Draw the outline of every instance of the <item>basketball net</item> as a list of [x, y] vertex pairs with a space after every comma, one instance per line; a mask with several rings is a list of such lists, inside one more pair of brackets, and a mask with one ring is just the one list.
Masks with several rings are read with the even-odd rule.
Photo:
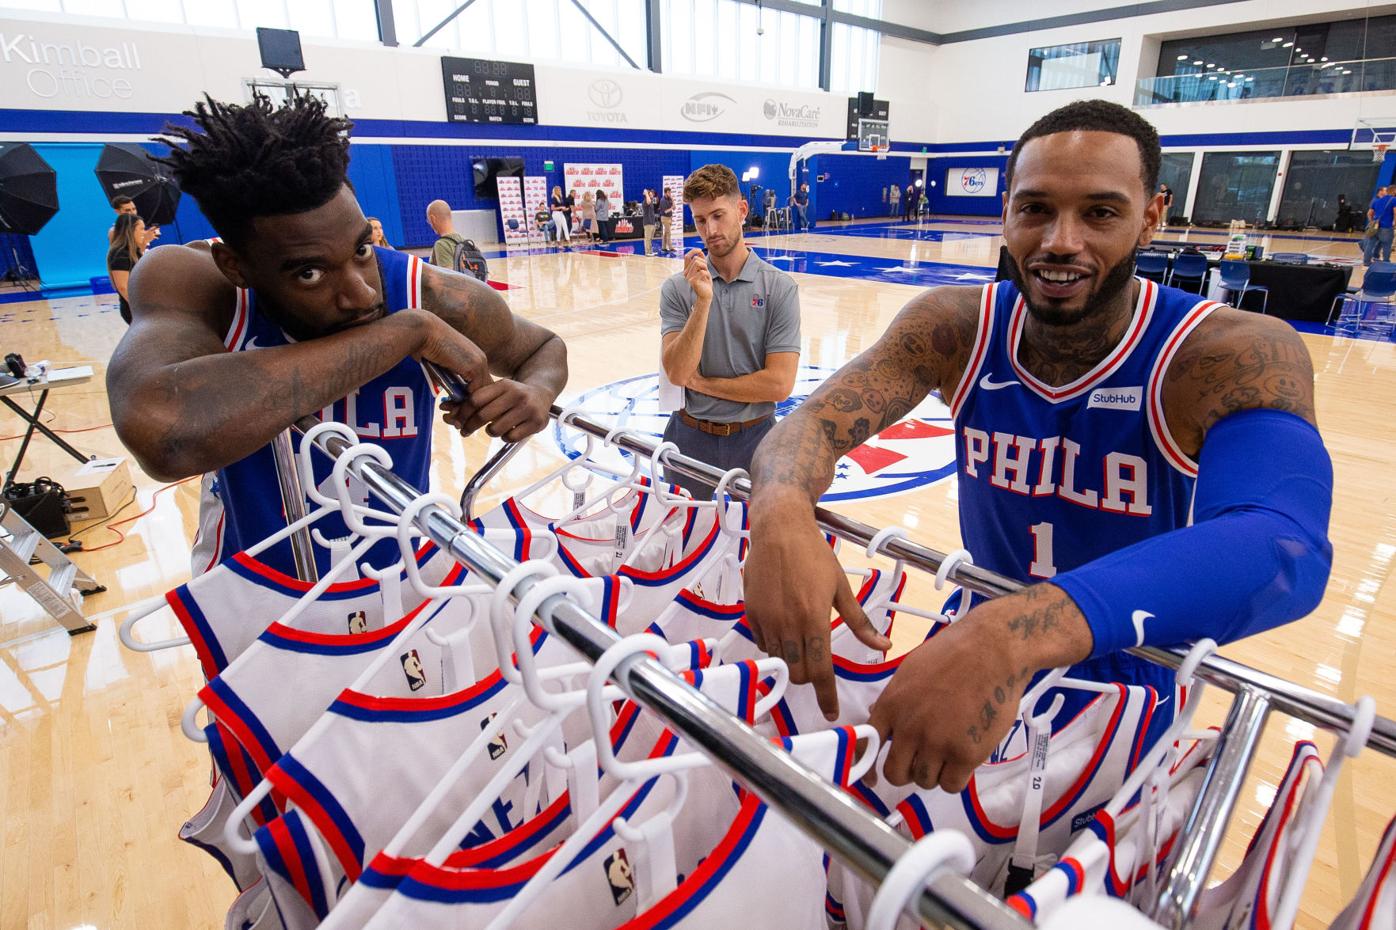
[[1390, 143], [1375, 143], [1373, 147], [1373, 161], [1379, 163], [1383, 161], [1388, 150]]

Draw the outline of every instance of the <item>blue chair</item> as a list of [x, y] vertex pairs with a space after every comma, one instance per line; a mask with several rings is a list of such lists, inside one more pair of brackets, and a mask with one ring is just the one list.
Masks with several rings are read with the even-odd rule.
[[1241, 308], [1247, 292], [1259, 292], [1263, 293], [1262, 314], [1268, 311], [1268, 286], [1250, 285], [1250, 276], [1251, 270], [1247, 262], [1239, 260], [1222, 260], [1219, 267], [1219, 275], [1222, 286], [1230, 292], [1240, 292], [1235, 306]]
[[1283, 252], [1271, 254], [1271, 260], [1278, 263], [1289, 264], [1308, 264], [1309, 256], [1307, 253], [1299, 252]]
[[1168, 253], [1153, 251], [1140, 251], [1136, 257], [1136, 270], [1139, 275], [1153, 280], [1157, 283], [1163, 284], [1168, 270]]
[[1365, 275], [1361, 289], [1354, 294], [1342, 294], [1335, 298], [1326, 323], [1335, 327], [1335, 332], [1345, 329], [1344, 324], [1356, 331], [1378, 335], [1384, 333], [1388, 336], [1396, 325], [1396, 266], [1391, 263], [1379, 263], [1387, 266], [1380, 271], [1375, 264]]
[[1180, 278], [1190, 281], [1196, 281], [1198, 294], [1202, 293], [1206, 276], [1208, 271], [1208, 263], [1206, 258], [1203, 254], [1194, 252], [1181, 252], [1174, 258], [1171, 270], [1165, 283], [1170, 286], [1174, 286], [1174, 282]]

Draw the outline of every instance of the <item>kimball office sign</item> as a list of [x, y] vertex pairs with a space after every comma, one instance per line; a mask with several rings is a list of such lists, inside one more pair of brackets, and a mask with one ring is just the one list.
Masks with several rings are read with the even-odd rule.
[[81, 42], [46, 41], [29, 33], [0, 33], [0, 61], [28, 68], [24, 77], [25, 85], [35, 96], [46, 99], [87, 99], [104, 100], [133, 98], [135, 90], [127, 75], [141, 70], [142, 66], [138, 46], [133, 42], [123, 42], [118, 45], [98, 46]]

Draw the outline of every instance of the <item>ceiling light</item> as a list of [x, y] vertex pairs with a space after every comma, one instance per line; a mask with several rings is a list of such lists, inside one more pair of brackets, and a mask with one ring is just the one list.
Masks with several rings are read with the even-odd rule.
[[1245, 79], [1246, 82], [1252, 82], [1254, 81], [1254, 77], [1247, 76]]
[[1214, 68], [1217, 66], [1213, 63], [1209, 62], [1206, 65], [1207, 68]]
[[1194, 60], [1192, 63], [1195, 65], [1201, 66], [1203, 63], [1203, 61], [1199, 59], [1198, 60]]
[[1283, 36], [1279, 37], [1275, 37], [1272, 41], [1273, 42], [1278, 43], [1283, 41]]
[[1188, 59], [1188, 54], [1182, 54], [1176, 57], [1178, 61], [1184, 61]]
[[1217, 80], [1217, 79], [1216, 75], [1208, 75], [1207, 79], [1211, 81], [1213, 81]]
[[1294, 43], [1292, 42], [1285, 42], [1282, 47], [1287, 48], [1288, 48], [1292, 47]]
[[1327, 56], [1323, 56], [1319, 59], [1324, 62], [1328, 62], [1329, 60]]

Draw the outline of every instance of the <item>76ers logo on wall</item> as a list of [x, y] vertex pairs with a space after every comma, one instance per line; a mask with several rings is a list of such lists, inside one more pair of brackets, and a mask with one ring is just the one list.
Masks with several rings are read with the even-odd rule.
[[[928, 397], [904, 419], [882, 431], [838, 461], [834, 482], [822, 498], [825, 503], [885, 496], [912, 491], [954, 474], [954, 435], [949, 410], [937, 397]], [[625, 379], [587, 391], [570, 404], [588, 418], [659, 441], [670, 416], [660, 409], [658, 376], [651, 374]], [[836, 369], [802, 365], [791, 398], [776, 407], [778, 420], [799, 406]], [[593, 445], [593, 460], [618, 476], [630, 473], [632, 456], [596, 441]], [[571, 458], [578, 458], [584, 446], [582, 433], [553, 424], [553, 436], [560, 449]]]
[[963, 171], [961, 175], [961, 187], [967, 194], [978, 194], [983, 190], [987, 182], [987, 176], [984, 168], [970, 168]]

